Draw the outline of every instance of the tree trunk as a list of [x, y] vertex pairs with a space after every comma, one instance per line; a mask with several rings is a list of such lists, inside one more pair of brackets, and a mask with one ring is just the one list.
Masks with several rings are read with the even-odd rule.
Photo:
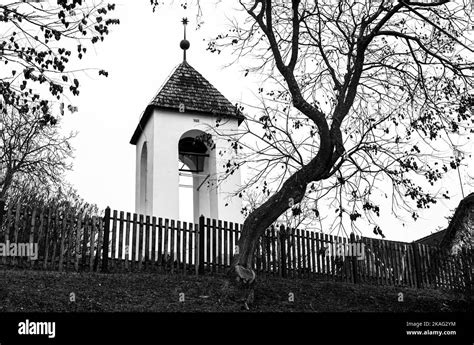
[[9, 171], [8, 170], [5, 174], [4, 180], [2, 182], [0, 190], [0, 200], [5, 200], [7, 195], [8, 190], [10, 187], [13, 180], [13, 174]]
[[237, 243], [238, 251], [234, 257], [231, 267], [229, 271], [229, 275], [244, 278], [239, 274], [240, 270], [236, 270], [236, 266], [240, 266], [253, 271], [253, 260], [257, 242], [260, 237], [278, 218], [282, 214], [290, 208], [290, 199], [293, 199], [294, 205], [302, 201], [306, 191], [307, 185], [311, 182], [323, 179], [332, 166], [331, 162], [332, 158], [333, 145], [328, 137], [321, 141], [321, 146], [317, 155], [306, 165], [287, 179], [280, 190], [273, 195], [263, 204], [250, 214], [244, 222], [243, 226], [242, 233]]

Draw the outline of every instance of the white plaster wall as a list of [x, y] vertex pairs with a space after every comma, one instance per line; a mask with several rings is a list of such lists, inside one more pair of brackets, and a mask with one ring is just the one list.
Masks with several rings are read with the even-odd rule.
[[[148, 172], [151, 180], [149, 184], [152, 194], [149, 211], [154, 216], [173, 219], [179, 219], [179, 185], [178, 162], [178, 144], [181, 137], [185, 132], [194, 129], [209, 132], [208, 126], [215, 126], [215, 117], [190, 112], [180, 113], [159, 109], [155, 109], [145, 129], [145, 134], [148, 140], [149, 163]], [[206, 160], [207, 170], [211, 175], [209, 180], [214, 186], [209, 189], [207, 181], [202, 185], [198, 196], [199, 202], [199, 215], [195, 204], [194, 216], [195, 222], [202, 213], [206, 217], [216, 218], [225, 221], [242, 222], [241, 209], [241, 201], [238, 197], [228, 201], [226, 197], [240, 185], [240, 172], [236, 173], [219, 187], [219, 195], [216, 188], [216, 174], [223, 171], [222, 166], [227, 160], [216, 155], [219, 149], [227, 149], [227, 140], [220, 140], [213, 136], [217, 147], [210, 152], [210, 157]], [[141, 149], [145, 135], [141, 135], [137, 144], [137, 160], [136, 209], [139, 213], [139, 203], [140, 197], [139, 193], [140, 159]], [[238, 129], [237, 120], [227, 120], [220, 126], [224, 129]], [[198, 177], [193, 179], [196, 188], [203, 181], [205, 177]]]
[[[151, 191], [153, 190], [153, 171], [154, 163], [152, 158], [154, 154], [154, 135], [153, 131], [154, 127], [154, 121], [153, 116], [147, 123], [142, 133], [137, 142], [136, 147], [136, 184], [135, 203], [135, 207], [136, 213], [152, 215], [153, 211], [153, 199]], [[148, 154], [147, 163], [148, 161], [147, 178], [148, 200], [145, 208], [142, 207], [141, 202], [142, 196], [140, 193], [141, 160], [141, 156], [143, 145], [146, 140]]]

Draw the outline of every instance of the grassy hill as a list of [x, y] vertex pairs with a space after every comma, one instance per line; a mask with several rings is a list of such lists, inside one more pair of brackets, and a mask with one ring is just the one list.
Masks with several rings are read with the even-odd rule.
[[[17, 270], [0, 270], [0, 312], [62, 312], [70, 311], [93, 312], [137, 311], [156, 312], [248, 312], [243, 303], [244, 293], [233, 286], [222, 276], [194, 276], [168, 275], [156, 273], [110, 274], [88, 273], [67, 273]], [[419, 312], [464, 311], [472, 310], [472, 298], [470, 304], [462, 294], [438, 290], [418, 290], [405, 288], [385, 287], [317, 280], [301, 279], [284, 279], [276, 277], [258, 277], [258, 284], [255, 290], [255, 301], [250, 307], [250, 311], [259, 312]], [[75, 293], [76, 305], [70, 303], [70, 293]], [[404, 302], [398, 302], [399, 291], [404, 294]], [[294, 297], [294, 302], [289, 301], [290, 292]], [[184, 297], [184, 302], [180, 302], [180, 297]]]

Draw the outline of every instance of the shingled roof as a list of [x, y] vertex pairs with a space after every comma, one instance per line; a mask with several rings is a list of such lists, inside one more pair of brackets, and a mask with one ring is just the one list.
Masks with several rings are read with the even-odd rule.
[[179, 111], [180, 104], [184, 104], [186, 111], [191, 111], [221, 117], [236, 118], [241, 123], [244, 118], [239, 109], [226, 98], [208, 81], [204, 77], [185, 61], [177, 67], [168, 79], [163, 85], [157, 94], [147, 107], [131, 139], [130, 143], [135, 145], [141, 133], [141, 129], [145, 127], [146, 123], [151, 115], [153, 108], [160, 108]]

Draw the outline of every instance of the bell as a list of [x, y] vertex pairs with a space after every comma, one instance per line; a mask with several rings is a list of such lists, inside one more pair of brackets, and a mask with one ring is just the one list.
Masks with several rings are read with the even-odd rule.
[[196, 172], [200, 172], [204, 171], [204, 166], [205, 158], [210, 156], [207, 153], [207, 148], [205, 144], [201, 141], [195, 138], [191, 138], [187, 137], [180, 140], [179, 145], [179, 155], [186, 159], [188, 165], [190, 169], [180, 169], [180, 171]]

